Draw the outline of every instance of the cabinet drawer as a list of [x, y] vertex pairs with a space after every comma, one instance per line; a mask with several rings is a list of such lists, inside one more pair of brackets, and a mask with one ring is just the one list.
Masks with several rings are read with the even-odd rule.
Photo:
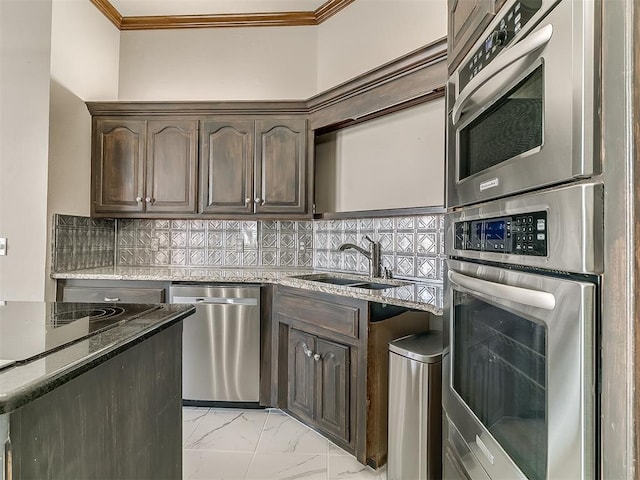
[[65, 286], [63, 289], [63, 296], [62, 301], [67, 302], [117, 303], [163, 303], [165, 300], [165, 290], [161, 288], [125, 288], [93, 287]]
[[325, 301], [319, 299], [285, 294], [279, 294], [276, 303], [276, 313], [297, 320], [307, 323], [319, 328], [354, 338], [358, 338], [359, 326], [359, 309], [356, 307], [337, 304]]

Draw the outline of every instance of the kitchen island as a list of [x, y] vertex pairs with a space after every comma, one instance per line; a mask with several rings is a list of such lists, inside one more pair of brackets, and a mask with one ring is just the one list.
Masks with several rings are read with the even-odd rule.
[[0, 305], [0, 429], [2, 478], [75, 479], [107, 478], [111, 479], [180, 478], [182, 473], [181, 420], [181, 380], [182, 320], [194, 312], [193, 306], [84, 304], [36, 302], [7, 302]]

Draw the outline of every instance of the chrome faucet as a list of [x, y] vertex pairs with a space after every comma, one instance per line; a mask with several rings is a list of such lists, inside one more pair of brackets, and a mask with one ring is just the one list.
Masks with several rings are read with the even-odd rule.
[[368, 235], [364, 235], [364, 239], [370, 242], [369, 250], [351, 243], [346, 243], [339, 246], [338, 251], [344, 251], [348, 249], [352, 249], [356, 250], [365, 256], [369, 261], [369, 277], [381, 277], [381, 266], [380, 243], [373, 241]]

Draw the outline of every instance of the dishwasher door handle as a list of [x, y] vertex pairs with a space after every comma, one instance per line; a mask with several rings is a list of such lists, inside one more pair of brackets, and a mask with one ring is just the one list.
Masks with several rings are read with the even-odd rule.
[[238, 297], [234, 298], [214, 297], [196, 297], [174, 296], [170, 302], [174, 304], [188, 304], [211, 305], [237, 305], [258, 306], [258, 298], [246, 298]]

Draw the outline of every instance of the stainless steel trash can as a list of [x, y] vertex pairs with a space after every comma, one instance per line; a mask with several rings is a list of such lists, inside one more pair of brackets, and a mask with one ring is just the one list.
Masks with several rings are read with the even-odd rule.
[[411, 335], [389, 342], [389, 394], [388, 457], [387, 480], [423, 480], [440, 479], [442, 475], [442, 408], [441, 403], [442, 383], [442, 357], [443, 345], [441, 332], [433, 332]]

